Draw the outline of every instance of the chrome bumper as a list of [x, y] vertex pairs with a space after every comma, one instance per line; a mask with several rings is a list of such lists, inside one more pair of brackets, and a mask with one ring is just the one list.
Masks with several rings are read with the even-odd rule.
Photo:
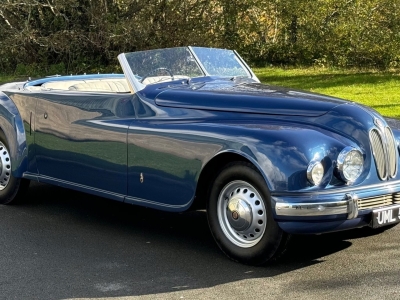
[[342, 214], [347, 214], [347, 219], [355, 219], [358, 215], [358, 202], [357, 204], [358, 196], [353, 193], [347, 193], [344, 200], [334, 202], [306, 203], [299, 203], [277, 202], [275, 206], [276, 214], [279, 216], [293, 216], [297, 217], [318, 216], [322, 216]]

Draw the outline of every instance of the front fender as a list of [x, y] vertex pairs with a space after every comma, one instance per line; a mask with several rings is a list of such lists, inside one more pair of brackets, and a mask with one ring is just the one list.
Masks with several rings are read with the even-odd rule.
[[269, 174], [262, 168], [262, 164], [260, 162], [257, 158], [258, 157], [257, 153], [253, 153], [246, 145], [243, 145], [242, 149], [239, 150], [235, 149], [227, 149], [219, 152], [215, 154], [213, 158], [209, 160], [205, 166], [203, 168], [200, 173], [203, 173], [206, 168], [209, 164], [213, 164], [211, 163], [215, 160], [223, 159], [221, 158], [226, 156], [225, 155], [233, 154], [236, 156], [232, 156], [233, 159], [233, 157], [246, 160], [253, 164], [256, 167], [263, 177], [270, 191], [271, 190], [272, 190], [274, 186], [274, 182], [273, 178], [270, 178]]
[[[258, 124], [255, 129], [254, 124], [220, 125], [217, 129], [224, 132], [225, 142], [223, 149], [213, 157], [219, 156], [224, 153], [233, 153], [241, 156], [254, 164], [259, 170], [263, 176], [269, 188], [272, 192], [295, 191], [295, 190], [324, 189], [332, 179], [334, 165], [332, 164], [336, 159], [339, 152], [347, 145], [353, 145], [351, 141], [325, 130], [311, 126], [307, 126], [299, 127], [292, 124], [280, 125], [271, 125], [265, 124]], [[314, 158], [324, 162], [326, 169], [326, 176], [321, 185], [315, 187], [310, 185], [307, 179], [307, 169], [308, 165]]]
[[0, 91], [0, 128], [4, 133], [6, 137], [9, 147], [9, 151], [11, 156], [12, 164], [12, 172], [13, 176], [18, 177], [22, 177], [23, 173], [27, 170], [28, 162], [28, 155], [26, 138], [26, 134], [23, 121], [18, 109], [15, 104], [7, 95]]

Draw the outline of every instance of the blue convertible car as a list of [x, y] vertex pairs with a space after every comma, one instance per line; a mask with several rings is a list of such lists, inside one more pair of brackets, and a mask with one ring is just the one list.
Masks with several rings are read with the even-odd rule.
[[211, 232], [222, 251], [234, 260], [249, 264], [262, 264], [278, 256], [285, 248], [290, 234], [309, 234], [330, 232], [366, 226], [374, 228], [400, 223], [400, 189], [399, 158], [400, 122], [384, 118], [372, 109], [358, 104], [326, 96], [261, 84], [249, 67], [235, 51], [197, 47], [173, 48], [120, 54], [119, 59], [124, 74], [107, 74], [51, 77], [32, 81], [11, 83], [0, 86], [0, 203], [7, 204], [19, 199], [31, 180], [58, 185], [128, 203], [177, 212], [193, 209], [206, 209]]

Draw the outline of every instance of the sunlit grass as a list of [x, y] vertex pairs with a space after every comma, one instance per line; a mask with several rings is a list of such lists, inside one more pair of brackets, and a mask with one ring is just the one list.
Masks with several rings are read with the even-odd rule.
[[254, 70], [256, 74], [263, 83], [301, 89], [337, 97], [361, 103], [372, 107], [378, 111], [383, 115], [391, 117], [400, 117], [400, 72], [380, 72], [368, 71], [364, 72], [348, 70], [333, 70], [309, 68], [305, 69], [262, 68], [258, 68]]
[[15, 76], [0, 75], [0, 85], [8, 82], [15, 81], [16, 81], [16, 80]]

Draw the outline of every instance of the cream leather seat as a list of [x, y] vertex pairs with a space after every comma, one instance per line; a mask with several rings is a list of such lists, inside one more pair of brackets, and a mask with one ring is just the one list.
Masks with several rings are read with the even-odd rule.
[[25, 89], [27, 90], [32, 91], [41, 91], [43, 90], [42, 86], [29, 86]]
[[88, 80], [82, 83], [79, 83], [71, 85], [68, 89], [71, 90], [81, 91], [94, 92], [118, 92], [123, 93], [130, 92], [130, 90], [127, 81], [124, 79], [111, 79], [109, 80]]
[[50, 81], [43, 84], [42, 87], [44, 89], [53, 89], [64, 90], [68, 90], [70, 86], [75, 85], [73, 84], [85, 83], [85, 81], [83, 80], [70, 80], [66, 81]]

